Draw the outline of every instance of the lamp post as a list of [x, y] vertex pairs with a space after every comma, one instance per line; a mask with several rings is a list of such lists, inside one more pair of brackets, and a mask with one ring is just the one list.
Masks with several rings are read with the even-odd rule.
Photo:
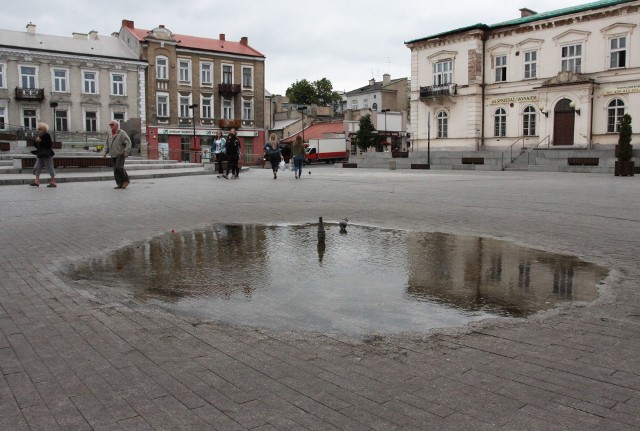
[[56, 121], [57, 123], [56, 114], [56, 109], [58, 105], [58, 103], [56, 102], [50, 102], [50, 107], [52, 108], [53, 112], [53, 141], [56, 142], [56, 128], [57, 130]]
[[389, 109], [382, 109], [381, 112], [384, 113], [384, 129], [385, 143], [386, 141], [386, 137], [388, 137], [386, 122], [387, 111], [388, 112], [391, 110]]
[[301, 112], [302, 118], [302, 135], [303, 145], [304, 143], [304, 111], [308, 108], [305, 106], [300, 106], [296, 109]]
[[[192, 115], [193, 135], [193, 146], [192, 148], [196, 149], [196, 135], [195, 116], [195, 110], [198, 106], [198, 104], [192, 104], [187, 106], [189, 107], [187, 108], [191, 109]], [[191, 157], [189, 157], [189, 161], [191, 161]]]

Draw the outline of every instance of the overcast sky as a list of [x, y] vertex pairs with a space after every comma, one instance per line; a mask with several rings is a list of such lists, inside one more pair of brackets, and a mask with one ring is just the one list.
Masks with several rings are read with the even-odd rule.
[[220, 33], [226, 34], [226, 40], [238, 41], [246, 35], [251, 46], [266, 56], [266, 89], [274, 94], [284, 94], [287, 88], [297, 80], [306, 79], [312, 82], [322, 78], [329, 78], [335, 90], [348, 91], [367, 85], [369, 79], [381, 80], [384, 73], [389, 73], [392, 78], [410, 77], [410, 52], [403, 42], [478, 23], [492, 24], [520, 17], [520, 7], [542, 12], [588, 3], [584, 0], [393, 0], [386, 1], [340, 0], [299, 1], [287, 0], [170, 0], [114, 0], [108, 1], [76, 0], [22, 0], [10, 8], [4, 6], [0, 18], [0, 28], [25, 32], [27, 23], [34, 22], [38, 33], [70, 37], [72, 32], [87, 33], [93, 29], [104, 36], [119, 31], [122, 19], [134, 20], [136, 28], [152, 29], [161, 24], [176, 33], [217, 39]]

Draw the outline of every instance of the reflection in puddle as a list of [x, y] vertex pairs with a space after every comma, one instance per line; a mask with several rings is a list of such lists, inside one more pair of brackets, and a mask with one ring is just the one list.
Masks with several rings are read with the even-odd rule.
[[175, 312], [183, 312], [200, 318], [250, 326], [292, 330], [313, 330], [354, 335], [424, 331], [434, 328], [461, 326], [468, 322], [494, 316], [526, 316], [565, 301], [593, 301], [597, 295], [596, 286], [607, 274], [606, 269], [574, 258], [520, 247], [493, 239], [445, 234], [386, 230], [350, 225], [347, 234], [340, 234], [338, 226], [325, 223], [326, 237], [324, 244], [317, 244], [317, 225], [293, 226], [215, 225], [206, 229], [158, 237], [147, 243], [133, 245], [99, 259], [76, 265], [72, 278], [93, 284], [126, 286], [140, 298], [153, 301]]

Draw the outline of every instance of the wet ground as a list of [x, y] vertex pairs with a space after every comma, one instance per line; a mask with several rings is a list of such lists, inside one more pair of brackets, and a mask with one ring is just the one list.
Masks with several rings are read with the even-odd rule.
[[569, 256], [540, 251], [489, 238], [385, 229], [352, 225], [344, 233], [334, 224], [325, 224], [326, 239], [318, 242], [318, 224], [275, 226], [217, 224], [205, 229], [165, 235], [144, 243], [139, 243], [76, 266], [71, 277], [83, 283], [121, 288], [135, 293], [139, 300], [148, 301], [177, 313], [185, 313], [202, 319], [263, 328], [329, 332], [349, 335], [386, 334], [461, 326], [472, 321], [496, 316], [525, 317], [567, 301], [594, 301], [597, 296], [597, 285], [608, 274], [606, 269]]

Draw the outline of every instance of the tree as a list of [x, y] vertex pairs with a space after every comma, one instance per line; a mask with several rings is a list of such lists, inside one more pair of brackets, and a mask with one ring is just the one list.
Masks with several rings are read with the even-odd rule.
[[300, 81], [297, 81], [293, 84], [287, 89], [285, 94], [289, 99], [290, 103], [301, 104], [310, 104], [317, 103], [317, 95], [316, 88], [308, 80], [304, 79]]
[[618, 150], [618, 161], [625, 162], [631, 160], [632, 156], [632, 147], [631, 143], [632, 133], [632, 128], [631, 124], [632, 120], [631, 116], [628, 114], [626, 114], [622, 117], [619, 131]]
[[377, 133], [375, 129], [371, 120], [370, 113], [360, 118], [359, 129], [356, 135], [356, 144], [362, 151], [366, 151], [370, 147], [375, 147], [378, 151], [380, 146], [380, 137]]
[[316, 98], [318, 106], [333, 106], [337, 104], [341, 101], [341, 96], [337, 92], [333, 90], [333, 86], [330, 80], [323, 78], [318, 80], [313, 83], [316, 91]]

